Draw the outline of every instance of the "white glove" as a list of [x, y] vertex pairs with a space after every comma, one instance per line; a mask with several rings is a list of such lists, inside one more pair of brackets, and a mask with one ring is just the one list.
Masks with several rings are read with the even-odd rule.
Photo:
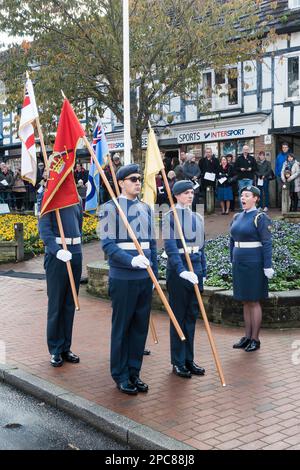
[[61, 249], [56, 254], [57, 259], [58, 259], [64, 262], [70, 261], [72, 258], [72, 254], [71, 252], [67, 250]]
[[136, 268], [146, 269], [150, 264], [149, 260], [143, 255], [139, 255], [132, 258], [131, 265]]
[[196, 274], [192, 272], [188, 271], [182, 271], [179, 276], [184, 279], [192, 283], [193, 284], [198, 284], [198, 278]]
[[264, 271], [265, 276], [269, 279], [270, 279], [274, 276], [275, 272], [272, 268], [265, 268]]

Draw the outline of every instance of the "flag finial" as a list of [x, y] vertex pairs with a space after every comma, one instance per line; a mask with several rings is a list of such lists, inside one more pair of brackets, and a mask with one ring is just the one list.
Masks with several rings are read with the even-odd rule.
[[30, 72], [26, 71], [26, 79], [29, 79], [29, 73]]
[[63, 99], [66, 99], [66, 97], [62, 89], [61, 92]]

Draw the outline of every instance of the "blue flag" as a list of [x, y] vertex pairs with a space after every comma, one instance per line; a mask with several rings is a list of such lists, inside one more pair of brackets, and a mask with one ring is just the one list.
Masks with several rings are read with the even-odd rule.
[[[85, 212], [95, 213], [98, 206], [99, 191], [100, 183], [100, 175], [92, 158], [89, 172], [87, 192], [85, 207]], [[93, 134], [93, 148], [100, 166], [103, 166], [105, 163], [105, 158], [109, 151], [107, 142], [104, 130], [100, 118], [95, 127]]]

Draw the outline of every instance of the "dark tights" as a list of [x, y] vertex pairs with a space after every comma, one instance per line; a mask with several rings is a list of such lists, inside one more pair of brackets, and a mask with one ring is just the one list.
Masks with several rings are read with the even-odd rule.
[[259, 333], [261, 325], [262, 319], [262, 311], [261, 306], [259, 302], [243, 302], [243, 308], [245, 327], [245, 333], [246, 337], [251, 338], [257, 340], [259, 339]]

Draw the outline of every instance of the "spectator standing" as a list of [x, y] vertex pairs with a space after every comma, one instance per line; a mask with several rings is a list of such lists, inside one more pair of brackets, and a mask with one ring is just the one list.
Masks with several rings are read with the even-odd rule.
[[275, 173], [277, 185], [278, 203], [279, 207], [281, 207], [282, 199], [282, 176], [281, 178], [283, 164], [286, 162], [289, 151], [290, 152], [289, 148], [289, 144], [287, 142], [283, 142], [281, 148], [281, 152], [277, 155], [276, 160], [275, 169]]
[[257, 186], [260, 190], [260, 195], [259, 206], [260, 208], [264, 207], [263, 211], [267, 212], [269, 207], [269, 182], [273, 172], [271, 166], [270, 162], [266, 160], [265, 152], [261, 151], [258, 155], [256, 176], [257, 174]]
[[232, 166], [228, 164], [227, 158], [224, 155], [221, 159], [219, 170], [217, 176], [217, 199], [220, 203], [222, 211], [222, 215], [229, 214], [230, 207], [230, 203], [233, 199], [232, 184], [233, 170]]
[[235, 165], [235, 169], [237, 177], [238, 182], [238, 186], [239, 196], [241, 193], [241, 191], [244, 187], [253, 185], [254, 179], [257, 169], [257, 165], [254, 157], [250, 155], [249, 150], [249, 146], [244, 144], [243, 149], [243, 153], [237, 159]]
[[300, 191], [300, 167], [298, 161], [295, 160], [295, 156], [292, 153], [288, 153], [287, 159], [284, 163], [282, 168], [281, 175], [282, 182], [289, 185], [289, 190], [291, 202], [290, 205], [290, 212], [296, 212], [298, 207], [298, 194]]
[[203, 158], [199, 160], [199, 166], [201, 174], [202, 185], [201, 185], [204, 192], [205, 210], [206, 208], [206, 191], [209, 186], [213, 192], [215, 192], [216, 184], [216, 176], [218, 172], [219, 168], [219, 163], [216, 157], [214, 156], [210, 147], [205, 148], [205, 154]]
[[26, 190], [24, 182], [21, 177], [21, 170], [17, 168], [16, 172], [13, 186], [12, 190], [14, 194], [14, 198], [16, 202], [16, 208], [19, 212], [20, 211], [25, 208], [25, 202]]

